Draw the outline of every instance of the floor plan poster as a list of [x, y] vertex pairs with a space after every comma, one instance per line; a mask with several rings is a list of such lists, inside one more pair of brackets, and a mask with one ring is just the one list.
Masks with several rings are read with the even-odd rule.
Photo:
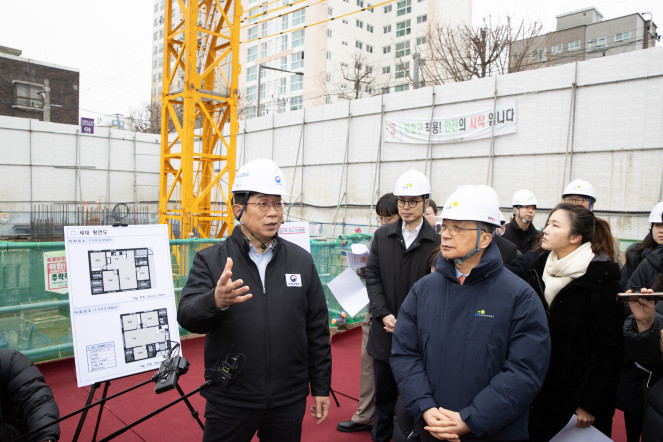
[[177, 325], [170, 250], [166, 225], [139, 225], [116, 227], [106, 226], [84, 227], [65, 227], [65, 241], [75, 362], [79, 387], [134, 374], [159, 369], [160, 364], [179, 340], [179, 330]]

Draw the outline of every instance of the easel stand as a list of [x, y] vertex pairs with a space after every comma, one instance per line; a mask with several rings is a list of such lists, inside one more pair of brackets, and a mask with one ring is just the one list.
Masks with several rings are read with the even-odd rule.
[[[65, 416], [55, 421], [49, 423], [27, 434], [16, 440], [16, 442], [27, 441], [34, 434], [57, 423], [61, 422], [82, 412], [74, 437], [73, 435], [72, 441], [76, 442], [79, 438], [89, 410], [94, 407], [99, 405], [100, 407], [97, 417], [93, 436], [91, 440], [95, 442], [97, 436], [103, 410], [103, 405], [108, 401], [145, 385], [154, 383], [157, 375], [155, 374], [152, 378], [139, 384], [117, 393], [111, 396], [107, 396], [108, 391], [111, 381], [105, 381], [101, 399], [97, 402], [93, 402], [96, 390], [101, 387], [101, 383], [96, 383], [92, 385], [86, 403], [84, 407]], [[134, 426], [144, 421], [165, 410], [171, 406], [179, 402], [184, 401], [192, 415], [202, 429], [205, 427], [199, 417], [199, 412], [194, 408], [187, 398], [208, 387], [212, 384], [205, 383], [200, 387], [186, 395], [179, 385], [175, 385], [180, 397], [172, 402], [108, 436], [102, 440], [107, 441], [123, 433]]]

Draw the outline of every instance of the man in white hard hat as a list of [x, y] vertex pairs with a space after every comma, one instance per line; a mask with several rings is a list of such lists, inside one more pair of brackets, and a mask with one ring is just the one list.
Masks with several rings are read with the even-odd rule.
[[201, 393], [207, 400], [203, 441], [250, 441], [257, 431], [260, 440], [299, 441], [309, 388], [312, 396], [311, 414], [318, 424], [326, 419], [329, 407], [329, 393], [331, 378], [331, 354], [329, 342], [328, 312], [324, 293], [311, 255], [300, 247], [278, 237], [277, 233], [283, 218], [282, 196], [288, 195], [283, 174], [278, 166], [270, 160], [261, 159], [248, 162], [237, 172], [233, 186], [233, 212], [239, 224], [224, 242], [197, 252], [182, 294], [178, 312], [178, 321], [183, 328], [195, 333], [205, 333], [205, 377], [215, 383]]
[[[563, 202], [579, 205], [581, 205], [591, 211], [594, 211], [594, 206], [597, 200], [596, 193], [592, 185], [588, 182], [582, 179], [577, 179], [572, 181], [566, 186], [562, 195]], [[622, 258], [620, 242], [618, 238], [614, 237], [614, 245], [615, 255], [612, 260], [622, 266]]]
[[512, 219], [506, 226], [503, 237], [515, 244], [521, 253], [525, 253], [531, 250], [535, 244], [539, 231], [533, 226], [532, 222], [536, 213], [537, 201], [533, 193], [526, 189], [521, 189], [514, 193], [512, 199], [513, 215]]
[[575, 204], [582, 205], [589, 210], [593, 210], [593, 206], [596, 201], [596, 194], [592, 185], [586, 181], [581, 179], [577, 179], [570, 182], [565, 188], [561, 199], [565, 202]]
[[379, 228], [374, 235], [366, 269], [366, 283], [372, 315], [372, 320], [367, 347], [367, 353], [374, 358], [375, 400], [374, 423], [372, 431], [373, 441], [387, 442], [393, 437], [393, 411], [399, 394], [389, 363], [392, 335], [400, 307], [408, 292], [414, 283], [426, 274], [427, 261], [429, 254], [440, 244], [440, 237], [429, 223], [424, 220], [423, 215], [431, 190], [430, 184], [425, 175], [415, 170], [409, 170], [401, 175], [397, 181], [393, 192], [398, 198], [399, 221]]
[[401, 394], [423, 430], [418, 433], [422, 441], [445, 440], [489, 440], [528, 440], [528, 411], [544, 380], [550, 357], [550, 343], [546, 314], [534, 290], [525, 282], [504, 268], [498, 248], [492, 241], [492, 231], [500, 225], [499, 206], [496, 198], [482, 186], [460, 186], [448, 199], [442, 209], [441, 254], [435, 272], [416, 282], [402, 305], [394, 333], [390, 362]]

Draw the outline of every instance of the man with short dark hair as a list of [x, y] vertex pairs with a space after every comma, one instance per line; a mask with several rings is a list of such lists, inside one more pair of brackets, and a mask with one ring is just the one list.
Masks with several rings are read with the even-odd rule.
[[239, 364], [235, 379], [225, 386], [219, 382], [202, 392], [207, 401], [203, 441], [250, 441], [256, 433], [261, 440], [297, 442], [301, 439], [301, 428], [309, 390], [313, 399], [309, 412], [319, 425], [326, 419], [329, 408], [329, 393], [331, 378], [331, 357], [326, 299], [311, 255], [299, 246], [282, 239], [277, 235], [283, 216], [282, 196], [287, 195], [285, 182], [280, 168], [270, 160], [255, 160], [244, 165], [237, 173], [233, 187], [234, 203], [231, 208], [239, 224], [225, 242], [205, 249], [197, 253], [181, 298], [177, 319], [184, 329], [197, 333], [205, 333], [205, 378], [217, 381], [222, 376], [222, 362], [236, 356]]
[[513, 216], [511, 221], [507, 224], [503, 237], [515, 244], [521, 253], [525, 253], [532, 250], [540, 232], [532, 224], [536, 212], [537, 202], [533, 193], [526, 189], [521, 189], [514, 193], [512, 198]]
[[387, 442], [393, 437], [393, 414], [398, 394], [398, 390], [389, 362], [392, 335], [400, 307], [411, 286], [426, 273], [426, 264], [429, 254], [440, 244], [440, 238], [431, 225], [422, 218], [431, 190], [429, 181], [421, 172], [410, 170], [401, 175], [397, 181], [393, 192], [398, 198], [398, 210], [401, 219], [395, 223], [383, 226], [375, 232], [366, 269], [368, 294], [373, 318], [371, 325], [367, 347], [368, 354], [373, 357], [375, 384], [375, 410], [372, 437], [374, 441]]

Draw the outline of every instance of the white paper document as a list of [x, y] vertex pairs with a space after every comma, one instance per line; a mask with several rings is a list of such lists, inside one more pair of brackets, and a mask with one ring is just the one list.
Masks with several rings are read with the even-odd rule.
[[612, 440], [606, 436], [593, 426], [586, 428], [576, 428], [577, 416], [574, 414], [567, 425], [556, 435], [552, 438], [550, 442], [570, 442], [574, 441], [591, 442], [608, 442]]
[[351, 316], [355, 316], [369, 301], [366, 288], [360, 279], [352, 269], [347, 269], [328, 283], [328, 287], [346, 312]]
[[301, 247], [310, 253], [310, 247], [309, 222], [284, 222], [279, 229], [278, 234], [280, 237]]
[[369, 257], [369, 251], [366, 245], [358, 243], [359, 244], [352, 244], [350, 251], [346, 251], [346, 256], [349, 269], [357, 269], [366, 267], [366, 263], [363, 259]]

